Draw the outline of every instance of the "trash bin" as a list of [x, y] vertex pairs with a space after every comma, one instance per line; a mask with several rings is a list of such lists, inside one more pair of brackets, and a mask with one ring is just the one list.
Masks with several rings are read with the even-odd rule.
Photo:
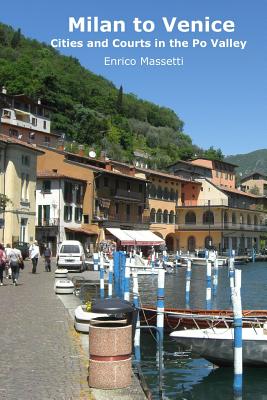
[[116, 389], [130, 386], [131, 382], [131, 374], [132, 366], [131, 362], [132, 346], [132, 325], [134, 312], [134, 308], [129, 302], [115, 298], [95, 301], [92, 305], [92, 312], [104, 314], [108, 314], [110, 317], [101, 317], [90, 320], [89, 333], [89, 386], [101, 389]]

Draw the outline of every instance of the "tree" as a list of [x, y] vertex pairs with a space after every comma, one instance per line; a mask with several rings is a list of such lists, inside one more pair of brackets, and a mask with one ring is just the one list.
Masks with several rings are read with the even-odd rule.
[[14, 49], [18, 47], [20, 43], [21, 39], [21, 30], [20, 28], [16, 31], [15, 31], [11, 40], [11, 47]]
[[118, 113], [122, 113], [123, 105], [123, 89], [122, 84], [119, 89], [117, 100], [117, 109]]

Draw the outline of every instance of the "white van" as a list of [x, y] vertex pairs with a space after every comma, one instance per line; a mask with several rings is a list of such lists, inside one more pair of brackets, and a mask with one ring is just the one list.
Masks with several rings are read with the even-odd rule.
[[78, 270], [81, 272], [85, 270], [85, 255], [84, 250], [82, 245], [79, 241], [73, 240], [64, 240], [59, 246], [57, 254], [57, 264], [58, 268], [65, 268], [69, 270], [73, 270], [77, 271]]

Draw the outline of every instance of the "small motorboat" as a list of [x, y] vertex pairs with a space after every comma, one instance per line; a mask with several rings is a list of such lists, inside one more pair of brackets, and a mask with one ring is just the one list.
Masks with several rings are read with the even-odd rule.
[[[220, 310], [194, 309], [185, 309], [165, 308], [164, 313], [164, 332], [171, 332], [176, 330], [189, 329], [201, 329], [218, 327], [216, 328], [225, 328], [233, 326], [233, 314], [232, 310]], [[267, 320], [267, 310], [243, 310], [243, 326], [245, 327], [258, 326], [256, 327], [262, 326]], [[142, 324], [148, 323], [156, 326], [157, 320], [157, 311], [156, 307], [143, 305], [140, 311], [140, 320]]]
[[[218, 366], [232, 366], [234, 359], [234, 351], [233, 347], [234, 333], [234, 328], [212, 328], [207, 329], [194, 329], [179, 331], [173, 331], [170, 335], [174, 340], [184, 347], [191, 349], [192, 354], [204, 358], [209, 361]], [[267, 367], [267, 334], [265, 328], [242, 328], [243, 350], [243, 365], [253, 367]]]

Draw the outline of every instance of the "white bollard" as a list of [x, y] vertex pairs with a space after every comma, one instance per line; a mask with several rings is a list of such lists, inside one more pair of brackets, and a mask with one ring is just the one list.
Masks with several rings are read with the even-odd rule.
[[207, 260], [207, 264], [206, 281], [206, 307], [208, 310], [211, 309], [211, 261]]
[[[136, 361], [140, 362], [141, 357], [140, 346], [140, 324], [139, 313], [138, 313], [136, 325], [136, 328], [134, 340], [134, 347], [135, 357]], [[139, 294], [138, 279], [138, 275], [136, 270], [134, 269], [132, 274], [133, 278], [133, 299], [134, 305], [137, 309], [139, 306]]]

